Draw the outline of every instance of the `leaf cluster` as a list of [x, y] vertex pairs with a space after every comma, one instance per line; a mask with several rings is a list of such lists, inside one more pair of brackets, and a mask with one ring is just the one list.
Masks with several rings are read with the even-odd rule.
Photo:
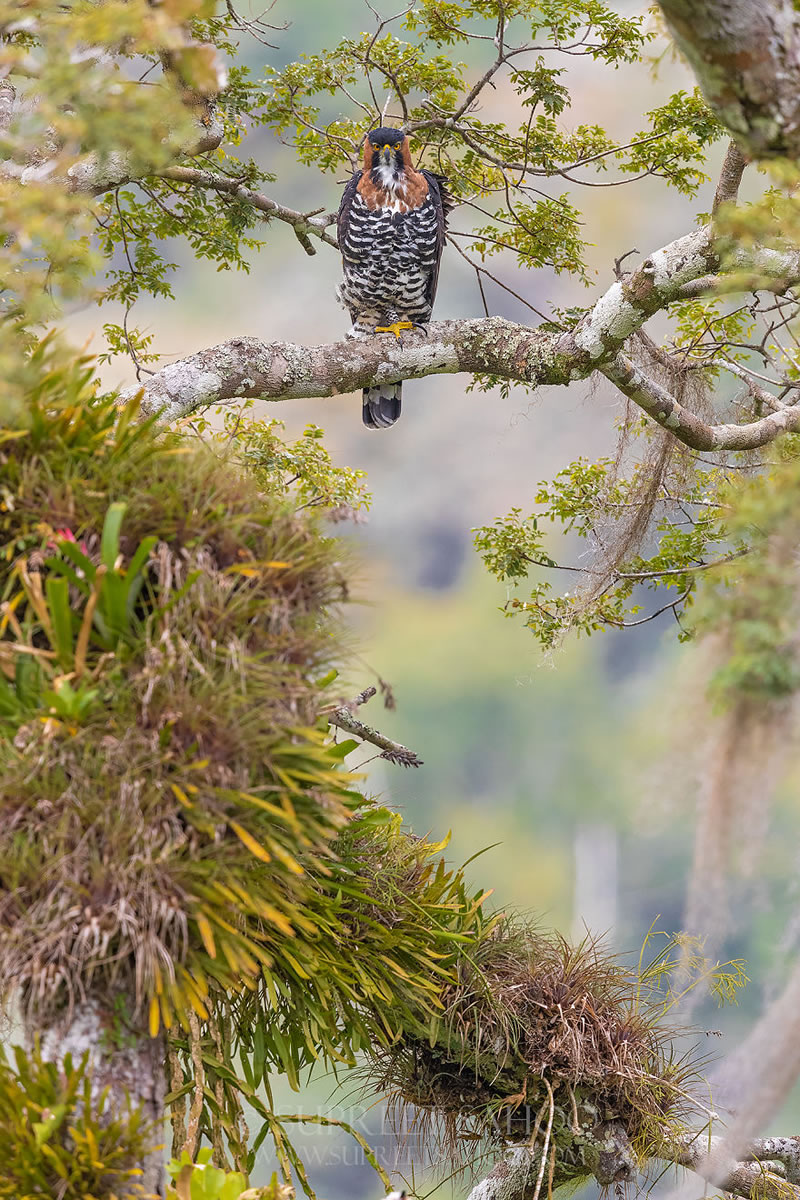
[[219, 453], [234, 454], [250, 477], [266, 490], [292, 495], [299, 510], [320, 509], [332, 520], [359, 519], [370, 507], [371, 498], [366, 486], [366, 471], [335, 465], [323, 441], [324, 431], [313, 423], [306, 426], [301, 437], [289, 444], [280, 436], [285, 424], [277, 419], [259, 420], [252, 416], [253, 401], [244, 401], [239, 409], [233, 410], [228, 406], [221, 407], [215, 414], [223, 426], [219, 432], [214, 430], [211, 420], [204, 416], [192, 418], [188, 425]]
[[[154, 6], [143, 0], [110, 0], [102, 5], [0, 4], [3, 74], [14, 82], [16, 117], [0, 137], [5, 169], [0, 180], [0, 299], [27, 324], [52, 316], [62, 299], [77, 296], [100, 261], [92, 244], [95, 214], [92, 198], [64, 186], [69, 170], [92, 154], [96, 163], [124, 162], [126, 174], [145, 174], [167, 164], [191, 138], [193, 114], [185, 103], [185, 88], [202, 88], [202, 57], [187, 42], [187, 21], [210, 8], [205, 0], [187, 0], [186, 4]], [[144, 83], [129, 66], [152, 71], [165, 53], [171, 54], [174, 69]]]
[[[519, 508], [474, 531], [474, 543], [488, 570], [500, 581], [509, 581], [515, 590], [524, 586], [527, 596], [511, 595], [503, 608], [506, 616], [524, 616], [524, 623], [547, 650], [555, 646], [570, 630], [583, 635], [636, 622], [645, 608], [645, 593], [676, 593], [675, 616], [682, 615], [692, 602], [699, 577], [715, 561], [739, 554], [745, 544], [740, 536], [733, 536], [726, 520], [728, 505], [720, 490], [725, 478], [722, 469], [694, 470], [691, 480], [684, 475], [672, 490], [668, 479], [653, 497], [651, 463], [636, 465], [627, 477], [619, 475], [617, 460], [602, 458], [594, 462], [580, 458], [556, 474], [553, 480], [540, 483], [536, 492], [537, 511], [525, 517]], [[550, 552], [552, 526], [591, 547], [591, 557], [583, 550], [576, 565], [560, 563]], [[606, 558], [616, 525], [630, 544], [623, 558], [607, 563]], [[577, 583], [562, 591], [552, 580], [554, 574]], [[635, 540], [628, 539], [632, 516], [637, 521], [642, 516]]]
[[107, 1091], [95, 1091], [86, 1055], [77, 1065], [68, 1053], [59, 1064], [45, 1059], [38, 1044], [28, 1053], [19, 1046], [11, 1047], [11, 1056], [0, 1046], [0, 1127], [3, 1133], [4, 1148], [0, 1172], [0, 1195], [13, 1200], [32, 1200], [36, 1197], [57, 1195], [64, 1200], [112, 1200], [115, 1196], [136, 1194], [136, 1180], [143, 1173], [138, 1165], [154, 1147], [160, 1134], [142, 1118], [141, 1110], [129, 1104], [107, 1113]]

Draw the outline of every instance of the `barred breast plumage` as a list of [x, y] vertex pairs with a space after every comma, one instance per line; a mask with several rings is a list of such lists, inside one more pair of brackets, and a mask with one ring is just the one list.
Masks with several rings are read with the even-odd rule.
[[[381, 331], [399, 333], [401, 328], [424, 326], [429, 321], [435, 297], [449, 198], [443, 177], [413, 168], [407, 140], [401, 131], [382, 128], [370, 132], [365, 144], [364, 167], [356, 172], [344, 192], [338, 218], [339, 245], [343, 260], [344, 279], [338, 289], [339, 301], [350, 311], [355, 335]], [[363, 416], [366, 426], [377, 429], [394, 423], [400, 415], [401, 386], [398, 381], [364, 389]]]

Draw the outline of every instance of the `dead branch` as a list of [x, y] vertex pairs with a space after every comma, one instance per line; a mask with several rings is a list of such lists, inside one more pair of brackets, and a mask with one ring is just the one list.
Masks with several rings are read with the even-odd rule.
[[[328, 714], [328, 723], [378, 747], [382, 752], [380, 756], [396, 764], [408, 767], [418, 767], [423, 765], [423, 760], [413, 751], [360, 721], [353, 714], [349, 706], [344, 705]], [[354, 703], [359, 704], [370, 698], [366, 693], [376, 694], [373, 688], [361, 693]]]

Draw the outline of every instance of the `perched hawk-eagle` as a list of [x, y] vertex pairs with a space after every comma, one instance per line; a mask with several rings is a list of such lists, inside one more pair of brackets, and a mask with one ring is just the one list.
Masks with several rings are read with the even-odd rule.
[[[337, 292], [340, 301], [351, 313], [354, 335], [391, 331], [399, 338], [401, 330], [426, 325], [431, 316], [445, 236], [446, 216], [452, 204], [445, 178], [426, 170], [417, 171], [411, 160], [408, 139], [401, 130], [382, 127], [369, 132], [365, 142], [363, 168], [354, 174], [344, 191], [338, 214], [338, 242], [343, 258], [344, 279]], [[398, 419], [401, 409], [401, 383], [396, 381], [363, 389], [363, 421], [370, 428], [387, 428]]]

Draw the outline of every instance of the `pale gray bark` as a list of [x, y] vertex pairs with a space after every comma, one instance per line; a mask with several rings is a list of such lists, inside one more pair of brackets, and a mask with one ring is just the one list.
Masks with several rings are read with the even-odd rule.
[[800, 15], [791, 0], [658, 0], [672, 35], [695, 73], [708, 104], [749, 158], [800, 157]]
[[[727, 1141], [718, 1135], [709, 1139], [704, 1133], [695, 1137], [688, 1137], [669, 1160], [694, 1172], [723, 1191], [748, 1200], [800, 1200], [800, 1137], [753, 1138], [738, 1150], [740, 1158], [732, 1159], [726, 1152]], [[526, 1146], [516, 1146], [511, 1148], [471, 1190], [468, 1200], [538, 1200], [549, 1194], [546, 1181], [538, 1190], [540, 1155]], [[624, 1131], [618, 1122], [610, 1122], [599, 1127], [583, 1146], [587, 1176], [591, 1174], [603, 1188], [635, 1178], [637, 1163]], [[576, 1178], [575, 1174], [559, 1175], [557, 1168], [551, 1183], [553, 1189]], [[696, 1196], [698, 1190], [690, 1185], [686, 1195]]]
[[[116, 1115], [124, 1113], [128, 1097], [133, 1106], [142, 1106], [147, 1120], [155, 1123], [155, 1143], [161, 1141], [158, 1132], [164, 1122], [166, 1086], [164, 1045], [162, 1035], [152, 1039], [146, 1029], [120, 1027], [119, 1017], [110, 1001], [89, 996], [49, 1021], [38, 1017], [26, 1024], [26, 1038], [30, 1045], [38, 1035], [43, 1056], [47, 1060], [58, 1063], [69, 1053], [76, 1064], [88, 1053], [94, 1101], [108, 1088], [107, 1111]], [[143, 1162], [137, 1163], [145, 1174], [131, 1184], [130, 1196], [145, 1194], [164, 1196], [165, 1180], [163, 1152], [157, 1149]]]
[[625, 1131], [619, 1122], [606, 1122], [576, 1138], [568, 1167], [560, 1154], [554, 1159], [553, 1179], [549, 1179], [550, 1164], [548, 1159], [542, 1172], [541, 1148], [524, 1146], [511, 1147], [482, 1180], [475, 1184], [467, 1200], [539, 1200], [560, 1186], [582, 1178], [594, 1177], [602, 1187], [628, 1182], [636, 1176], [636, 1159]]
[[[748, 449], [766, 444], [784, 432], [800, 429], [800, 405], [786, 405], [758, 421], [742, 425], [711, 424], [694, 414], [621, 352], [626, 342], [653, 315], [684, 295], [686, 287], [696, 280], [712, 281], [719, 266], [711, 226], [705, 226], [655, 251], [629, 276], [615, 282], [571, 331], [564, 333], [530, 328], [499, 317], [432, 323], [426, 336], [416, 333], [399, 340], [388, 334], [311, 347], [282, 342], [268, 344], [254, 338], [238, 338], [204, 350], [162, 368], [139, 387], [127, 389], [120, 398], [127, 399], [141, 391], [145, 411], [161, 411], [165, 420], [176, 420], [202, 408], [242, 397], [269, 400], [328, 396], [356, 392], [372, 384], [445, 373], [487, 374], [529, 385], [565, 385], [600, 370], [628, 397], [684, 444], [698, 450]], [[737, 270], [748, 271], [784, 290], [800, 280], [800, 251], [757, 250], [736, 262]]]
[[[729, 1137], [700, 1137], [686, 1140], [684, 1148], [677, 1153], [673, 1161], [693, 1171], [718, 1189], [749, 1200], [800, 1200], [800, 1175], [797, 1170], [800, 1156], [800, 1138], [755, 1138], [738, 1145]], [[691, 1189], [691, 1195], [696, 1195], [696, 1189]]]

